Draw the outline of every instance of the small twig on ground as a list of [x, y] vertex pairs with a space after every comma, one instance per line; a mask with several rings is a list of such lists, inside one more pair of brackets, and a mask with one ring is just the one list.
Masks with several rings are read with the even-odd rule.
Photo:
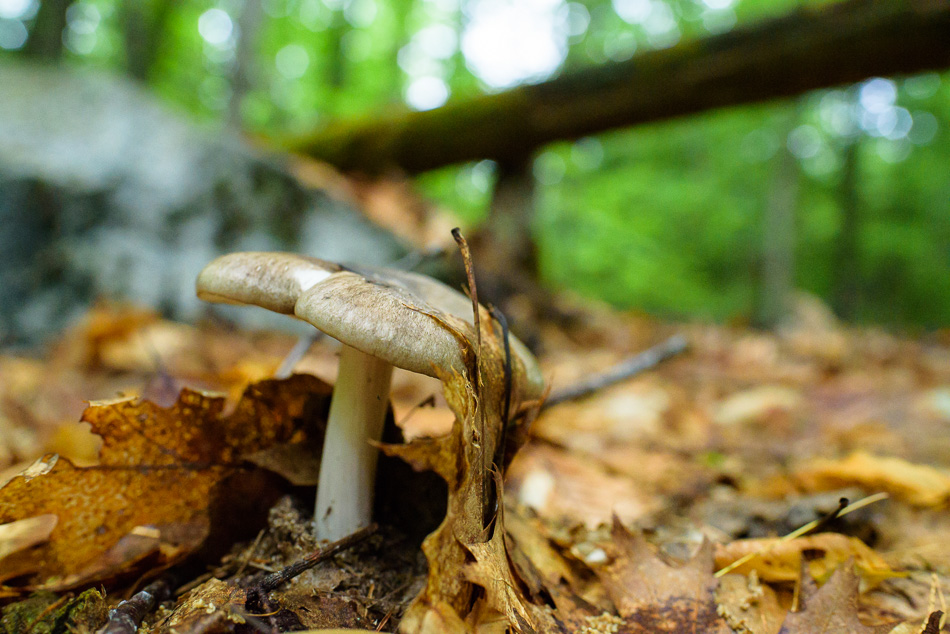
[[135, 634], [139, 625], [147, 614], [159, 604], [172, 596], [173, 584], [170, 577], [165, 576], [153, 582], [127, 600], [121, 602], [114, 609], [110, 611], [107, 623], [95, 633], [97, 634]]
[[243, 572], [256, 552], [259, 545], [265, 533], [265, 529], [261, 529], [258, 534], [255, 540], [242, 559], [240, 566], [234, 574], [239, 577]]
[[324, 334], [316, 329], [313, 333], [301, 336], [284, 359], [274, 375], [275, 379], [285, 379], [290, 377], [294, 368], [305, 355], [312, 345]]
[[556, 392], [545, 401], [544, 408], [548, 408], [566, 402], [582, 398], [621, 381], [653, 368], [661, 362], [686, 350], [688, 343], [685, 337], [681, 335], [674, 335], [665, 341], [638, 354], [624, 361], [603, 373], [575, 385]]
[[445, 256], [449, 251], [448, 247], [440, 246], [422, 248], [411, 251], [404, 256], [387, 265], [389, 268], [393, 268], [411, 271], [415, 269], [427, 260]]
[[269, 592], [281, 586], [300, 574], [341, 551], [349, 548], [364, 540], [376, 532], [378, 525], [372, 524], [323, 547], [278, 571], [265, 576], [251, 586], [251, 590], [255, 590], [261, 594]]
[[815, 525], [808, 531], [811, 533], [823, 532], [828, 525], [840, 516], [841, 512], [849, 506], [850, 502], [848, 498], [843, 497], [840, 498], [838, 507], [827, 515], [819, 519]]

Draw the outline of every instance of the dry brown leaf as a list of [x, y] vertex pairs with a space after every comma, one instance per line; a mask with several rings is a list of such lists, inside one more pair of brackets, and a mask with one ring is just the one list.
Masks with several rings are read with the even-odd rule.
[[835, 533], [821, 533], [787, 540], [779, 538], [737, 540], [728, 544], [718, 545], [715, 550], [715, 560], [717, 569], [723, 568], [751, 553], [762, 553], [735, 569], [737, 573], [748, 574], [754, 570], [759, 578], [767, 582], [791, 582], [799, 579], [802, 563], [803, 553], [807, 553], [807, 568], [812, 577], [822, 582], [846, 561], [853, 558], [861, 579], [867, 589], [875, 586], [884, 579], [901, 575], [890, 567], [883, 558], [857, 538]]
[[232, 631], [230, 625], [247, 623], [246, 614], [243, 609], [247, 592], [241, 588], [237, 588], [219, 579], [211, 579], [190, 591], [180, 599], [174, 610], [167, 619], [158, 623], [152, 630], [157, 633], [200, 632]]
[[864, 625], [858, 618], [858, 593], [859, 579], [851, 564], [848, 563], [836, 570], [826, 584], [817, 590], [808, 575], [803, 575], [802, 590], [802, 605], [799, 612], [788, 613], [779, 634], [883, 634], [891, 631], [896, 624], [873, 626]]
[[91, 404], [82, 416], [104, 440], [99, 465], [79, 468], [64, 459], [44, 461], [0, 487], [0, 522], [10, 522], [43, 514], [53, 514], [59, 519], [47, 542], [29, 552], [34, 572], [28, 586], [61, 589], [89, 582], [107, 580], [124, 573], [147, 559], [152, 565], [178, 560], [201, 544], [209, 530], [209, 509], [218, 496], [217, 486], [240, 469], [244, 455], [282, 443], [307, 441], [299, 423], [308, 413], [321, 410], [329, 396], [331, 388], [314, 377], [298, 375], [284, 381], [266, 381], [250, 386], [231, 414], [223, 414], [226, 399], [185, 389], [174, 406], [165, 409], [147, 401], [126, 400]]
[[[518, 631], [547, 631], [546, 610], [526, 600], [520, 590], [506, 552], [503, 516], [500, 512], [494, 521], [493, 535], [483, 527], [486, 495], [496, 485], [500, 501], [500, 483], [494, 483], [490, 466], [502, 439], [502, 411], [505, 400], [504, 374], [505, 358], [500, 332], [491, 327], [482, 327], [481, 348], [477, 351], [466, 343], [477, 340], [472, 325], [449, 315], [441, 325], [453, 332], [468, 356], [470, 370], [466, 375], [456, 374], [441, 376], [445, 399], [457, 418], [450, 434], [436, 439], [422, 438], [403, 445], [383, 445], [382, 451], [400, 457], [416, 469], [434, 471], [448, 482], [448, 502], [446, 516], [439, 528], [427, 537], [422, 547], [430, 566], [426, 586], [406, 612], [399, 629], [407, 633], [439, 633], [449, 631], [470, 631], [493, 622], [504, 623]], [[511, 394], [511, 410], [518, 419], [515, 424], [527, 425], [537, 413], [536, 407], [522, 408], [528, 399], [526, 374], [517, 358], [513, 358], [513, 388]], [[476, 605], [478, 585], [482, 588], [487, 600]], [[482, 324], [493, 324], [486, 312], [481, 316]], [[509, 440], [524, 435], [509, 432]]]
[[859, 486], [869, 491], [885, 491], [906, 502], [919, 506], [940, 506], [950, 500], [950, 475], [943, 471], [927, 465], [914, 464], [900, 458], [876, 456], [858, 450], [845, 458], [836, 460], [820, 459], [812, 461], [796, 472], [794, 477], [799, 486], [808, 491], [827, 490], [850, 486]]
[[774, 591], [769, 587], [760, 583], [754, 571], [751, 575], [731, 574], [723, 576], [716, 591], [716, 599], [719, 605], [718, 611], [737, 634], [777, 634], [781, 627], [786, 611], [779, 603]]
[[630, 533], [616, 518], [611, 533], [611, 541], [606, 547], [609, 563], [594, 568], [623, 621], [623, 632], [657, 634], [665, 632], [676, 633], [729, 634], [731, 630], [724, 619], [718, 614], [714, 593], [717, 584], [713, 574], [713, 555], [711, 543], [705, 542], [691, 560], [680, 566], [673, 566], [663, 561], [658, 554], [639, 533]]

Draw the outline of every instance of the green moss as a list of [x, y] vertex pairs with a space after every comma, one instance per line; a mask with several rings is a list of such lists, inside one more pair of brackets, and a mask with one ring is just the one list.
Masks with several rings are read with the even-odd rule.
[[0, 613], [0, 634], [21, 634], [28, 631], [32, 634], [67, 634], [77, 631], [94, 631], [105, 622], [107, 612], [104, 595], [95, 589], [88, 589], [76, 597], [64, 600], [54, 592], [38, 592], [23, 600], [4, 607]]

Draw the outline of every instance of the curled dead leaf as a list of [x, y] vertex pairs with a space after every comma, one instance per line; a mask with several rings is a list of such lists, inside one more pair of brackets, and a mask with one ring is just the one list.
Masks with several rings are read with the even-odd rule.
[[807, 561], [807, 568], [812, 577], [820, 581], [826, 580], [834, 570], [850, 559], [854, 561], [859, 575], [866, 589], [873, 587], [885, 579], [903, 574], [893, 570], [882, 557], [857, 538], [835, 533], [821, 533], [789, 540], [778, 538], [738, 540], [724, 545], [717, 545], [715, 552], [716, 569], [721, 569], [752, 553], [761, 553], [734, 570], [738, 573], [745, 574], [755, 571], [759, 578], [768, 582], [795, 582], [799, 577], [803, 559]]
[[219, 486], [244, 467], [243, 456], [282, 443], [307, 440], [296, 433], [309, 413], [322, 410], [331, 388], [314, 377], [299, 375], [284, 381], [266, 381], [250, 386], [231, 414], [224, 414], [225, 399], [185, 389], [176, 404], [165, 409], [147, 401], [124, 400], [90, 405], [82, 417], [104, 439], [98, 466], [77, 467], [65, 459], [48, 459], [0, 487], [0, 522], [11, 522], [46, 514], [56, 515], [59, 521], [46, 542], [30, 551], [32, 574], [26, 584], [6, 591], [26, 591], [38, 587], [62, 589], [105, 580], [127, 573], [146, 561], [153, 565], [173, 563], [200, 546], [208, 532], [210, 510], [220, 493]]

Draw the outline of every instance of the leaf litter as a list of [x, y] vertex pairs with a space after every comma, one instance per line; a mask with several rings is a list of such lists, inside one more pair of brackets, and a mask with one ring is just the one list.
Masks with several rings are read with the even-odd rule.
[[[450, 433], [383, 447], [418, 469], [433, 469], [449, 482], [449, 509], [440, 527], [425, 542], [426, 567], [411, 541], [389, 532], [316, 568], [269, 596], [279, 616], [249, 610], [240, 579], [289, 564], [315, 545], [307, 542], [307, 507], [284, 496], [255, 540], [235, 541], [230, 553], [204, 564], [208, 580], [186, 583], [176, 604], [165, 604], [147, 620], [156, 631], [171, 631], [169, 624], [215, 604], [228, 616], [200, 631], [240, 631], [244, 628], [396, 627], [403, 631], [635, 632], [640, 631], [778, 632], [921, 632], [945, 582], [942, 532], [928, 545], [926, 532], [941, 525], [940, 475], [948, 465], [930, 445], [942, 446], [943, 411], [931, 404], [950, 379], [935, 342], [919, 343], [835, 328], [815, 334], [787, 332], [775, 337], [707, 326], [685, 326], [694, 351], [639, 378], [544, 413], [497, 494], [505, 500], [486, 527], [482, 518], [483, 473], [469, 440], [480, 420], [500, 417], [501, 345], [483, 328], [482, 383], [477, 389], [465, 376], [445, 377], [445, 401], [457, 420]], [[9, 593], [106, 583], [120, 589], [139, 575], [173, 565], [220, 536], [207, 508], [235, 474], [254, 469], [251, 459], [304, 485], [313, 483], [286, 454], [287, 445], [319, 442], [319, 430], [310, 437], [302, 426], [315, 406], [292, 387], [272, 381], [229, 413], [225, 399], [190, 390], [166, 407], [128, 400], [90, 405], [86, 418], [104, 437], [100, 460], [89, 473], [61, 458], [35, 462], [32, 479], [21, 476], [0, 489], [0, 501], [17, 490], [17, 507], [0, 506], [4, 523], [55, 514], [58, 520], [45, 541], [40, 528], [29, 545], [14, 546], [0, 563], [4, 573], [26, 552], [34, 562], [7, 579]], [[773, 503], [775, 527], [796, 524], [793, 515], [781, 517], [814, 492], [845, 487], [868, 494], [887, 489], [897, 497], [851, 525], [843, 518], [827, 528], [860, 534], [864, 541], [836, 532], [793, 540], [771, 577], [767, 566], [714, 579], [724, 552], [760, 547], [737, 541], [756, 521], [750, 509]], [[227, 348], [247, 345], [240, 334], [175, 326], [167, 331], [206, 342], [194, 348], [201, 363], [171, 354], [160, 372], [234, 393], [275, 366], [293, 341], [278, 336], [257, 355], [260, 370], [248, 370]], [[547, 374], [571, 376], [565, 364], [610, 365], [611, 360], [632, 350], [670, 334], [669, 328], [637, 318], [595, 315], [586, 330], [548, 336]], [[143, 319], [118, 328], [96, 327], [96, 353], [77, 355], [71, 376], [94, 375], [98, 368], [121, 366], [126, 386], [156, 373], [154, 358], [121, 352], [143, 327], [161, 330], [161, 320]], [[577, 497], [586, 504], [551, 504], [565, 490], [598, 492], [598, 480], [618, 482], [613, 495]], [[186, 490], [174, 509], [162, 507], [160, 478], [172, 478], [175, 492]], [[180, 428], [187, 414], [211, 421], [212, 438]], [[393, 407], [407, 413], [423, 399], [410, 387]], [[634, 500], [637, 509], [605, 532], [603, 521]], [[262, 426], [234, 418], [243, 408], [272, 417]], [[319, 367], [332, 350], [318, 347], [299, 367]], [[729, 526], [715, 519], [718, 507], [749, 517]], [[852, 466], [856, 450], [870, 455], [870, 476]], [[402, 554], [381, 567], [364, 563], [393, 548]], [[873, 579], [883, 582], [872, 592], [859, 594], [860, 581]], [[860, 400], [885, 385], [889, 399]], [[48, 499], [26, 495], [29, 488], [48, 489]], [[895, 521], [912, 522], [914, 531], [894, 530]], [[798, 562], [811, 572], [802, 577], [789, 572]], [[56, 432], [33, 444], [35, 457]], [[117, 382], [113, 378], [93, 380], [100, 390]], [[529, 421], [534, 412], [516, 404], [512, 407]], [[78, 504], [54, 495], [62, 487]], [[122, 504], [105, 500], [132, 491]], [[814, 589], [812, 573], [828, 582]], [[151, 505], [154, 515], [130, 512]], [[889, 569], [909, 576], [888, 580]], [[820, 341], [834, 339], [833, 355]], [[782, 388], [755, 392], [757, 384]], [[19, 411], [38, 412], [29, 401]]]

